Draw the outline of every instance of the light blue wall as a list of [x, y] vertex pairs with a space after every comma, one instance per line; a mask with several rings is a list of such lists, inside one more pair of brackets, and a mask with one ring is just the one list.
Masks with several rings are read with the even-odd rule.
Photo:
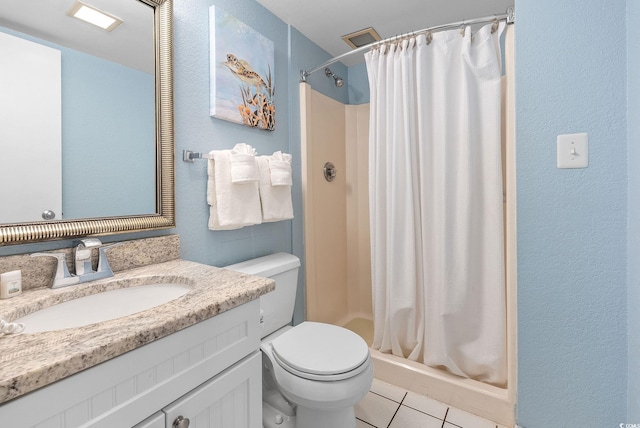
[[[300, 69], [311, 69], [330, 58], [328, 54], [319, 48], [296, 30], [292, 29], [253, 0], [224, 0], [205, 2], [178, 0], [174, 2], [175, 24], [175, 97], [176, 151], [179, 155], [183, 149], [205, 152], [214, 149], [232, 148], [236, 143], [243, 142], [254, 146], [260, 155], [280, 150], [293, 154], [294, 181], [292, 189], [294, 208], [294, 220], [263, 224], [232, 231], [207, 231], [208, 210], [205, 197], [206, 185], [206, 163], [201, 161], [191, 164], [176, 160], [177, 231], [181, 237], [183, 258], [217, 266], [221, 266], [279, 251], [291, 252], [303, 259], [303, 238], [300, 147], [299, 90]], [[209, 72], [208, 7], [212, 4], [222, 8], [273, 41], [275, 46], [276, 130], [271, 132], [257, 130], [209, 117]], [[308, 79], [316, 89], [343, 102], [347, 100], [346, 87], [336, 88], [322, 72], [316, 72]], [[299, 276], [298, 302], [294, 316], [296, 322], [303, 321], [303, 269]], [[346, 67], [339, 64], [331, 69], [346, 79]]]
[[[299, 92], [297, 83], [300, 79], [300, 70], [311, 70], [332, 58], [329, 54], [312, 42], [296, 29], [291, 26], [291, 63], [292, 73], [291, 82], [295, 87], [293, 93], [296, 105], [291, 105], [292, 116], [299, 118]], [[317, 71], [307, 77], [307, 82], [311, 85], [313, 89], [344, 104], [349, 104], [349, 87], [351, 83], [348, 77], [348, 69], [342, 63], [338, 62], [329, 66], [330, 70], [344, 80], [344, 84], [341, 88], [336, 87], [333, 79], [326, 76], [323, 69]], [[295, 139], [300, 136], [299, 126], [293, 133]]]
[[[254, 1], [248, 0], [238, 1], [194, 2], [186, 0], [179, 0], [174, 3], [175, 19], [175, 88], [176, 152], [180, 154], [184, 148], [196, 151], [230, 148], [240, 141], [254, 146], [259, 154], [269, 154], [281, 149], [294, 155], [294, 182], [292, 190], [295, 220], [263, 224], [232, 231], [207, 231], [208, 211], [205, 198], [206, 184], [206, 162], [188, 164], [180, 161], [176, 162], [177, 230], [181, 237], [183, 258], [213, 265], [220, 266], [279, 251], [292, 252], [303, 260], [301, 176], [300, 171], [300, 136], [298, 91], [299, 69], [311, 68], [328, 59], [328, 55], [295, 30], [289, 31], [289, 27]], [[275, 45], [276, 126], [275, 132], [260, 131], [208, 117], [209, 96], [208, 9], [209, 4], [215, 4], [272, 40]], [[310, 77], [327, 95], [336, 97], [341, 94], [326, 84], [329, 79], [316, 73]], [[300, 288], [295, 316], [296, 321], [303, 320], [302, 270], [299, 277]], [[346, 73], [346, 69], [336, 68], [335, 72]]]
[[640, 28], [637, 24], [640, 20], [640, 2], [636, 0], [627, 0], [627, 62], [628, 106], [628, 250], [628, 294], [627, 299], [628, 321], [628, 381], [627, 422], [632, 423], [640, 423], [640, 268], [640, 170], [638, 166], [640, 162], [640, 70]]
[[[214, 149], [231, 149], [236, 143], [247, 143], [254, 147], [259, 154], [270, 154], [279, 150], [290, 152], [288, 102], [289, 93], [288, 72], [288, 41], [287, 26], [274, 16], [268, 13], [256, 1], [199, 1], [179, 0], [174, 2], [174, 17], [175, 123], [176, 153], [181, 155], [183, 148], [204, 153]], [[254, 129], [215, 118], [209, 117], [209, 7], [213, 3], [274, 42], [275, 50], [275, 91], [276, 124], [273, 132]], [[208, 231], [207, 226], [209, 211], [206, 201], [207, 161], [188, 163], [176, 159], [176, 205], [177, 231], [181, 237], [181, 254], [183, 258], [212, 265], [221, 266], [278, 251], [291, 251], [292, 240], [291, 221], [268, 223], [230, 231]]]
[[[626, 237], [627, 195], [625, 0], [562, 2], [550, 0], [519, 0], [517, 4], [516, 65], [518, 276], [518, 397], [517, 421], [525, 428], [572, 427], [616, 427], [626, 419], [627, 384], [626, 283], [627, 241]], [[589, 132], [589, 168], [576, 170], [556, 168], [556, 135], [575, 132]]]
[[[155, 162], [154, 153], [155, 129], [154, 125], [155, 92], [153, 75], [9, 29], [0, 26], [2, 32], [59, 50], [61, 54], [62, 98], [62, 205], [64, 218], [141, 214], [155, 212]], [[149, 144], [137, 144], [140, 140]]]
[[370, 92], [366, 64], [363, 62], [359, 64], [348, 67], [349, 87], [349, 104], [356, 105], [370, 103]]

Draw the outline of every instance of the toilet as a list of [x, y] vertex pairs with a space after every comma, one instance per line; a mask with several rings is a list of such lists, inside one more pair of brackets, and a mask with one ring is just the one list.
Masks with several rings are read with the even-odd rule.
[[263, 427], [268, 428], [354, 428], [356, 424], [354, 407], [369, 391], [373, 378], [373, 367], [367, 344], [360, 336], [344, 328], [329, 324], [308, 321], [291, 327], [297, 286], [299, 259], [291, 254], [278, 253], [228, 266], [224, 269], [275, 279], [276, 289], [260, 298], [262, 339], [261, 346], [263, 365], [262, 377], [263, 407]]

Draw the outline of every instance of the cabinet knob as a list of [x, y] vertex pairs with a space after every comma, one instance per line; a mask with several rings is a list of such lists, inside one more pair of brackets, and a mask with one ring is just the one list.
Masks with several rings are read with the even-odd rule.
[[178, 416], [174, 421], [172, 427], [173, 428], [188, 428], [190, 422], [188, 418], [184, 418], [183, 416]]

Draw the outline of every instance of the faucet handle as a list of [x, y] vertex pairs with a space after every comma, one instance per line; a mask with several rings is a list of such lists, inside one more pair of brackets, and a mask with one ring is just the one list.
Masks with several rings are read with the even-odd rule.
[[121, 242], [120, 242], [102, 246], [99, 249], [99, 256], [98, 267], [97, 272], [108, 272], [113, 273], [109, 263], [106, 255], [106, 251], [112, 248], [124, 244]]
[[66, 253], [53, 253], [35, 253], [31, 254], [31, 257], [53, 257], [57, 259], [57, 264], [56, 271], [53, 282], [51, 288], [57, 288], [65, 286], [74, 284], [78, 282], [79, 278], [71, 275], [68, 269], [66, 262]]

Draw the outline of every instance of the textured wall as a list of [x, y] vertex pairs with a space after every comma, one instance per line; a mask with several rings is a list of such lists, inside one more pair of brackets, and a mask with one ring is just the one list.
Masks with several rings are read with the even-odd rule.
[[[518, 421], [525, 428], [571, 427], [616, 427], [626, 419], [627, 361], [626, 321], [626, 152], [625, 1], [594, 2], [560, 2], [549, 0], [519, 0], [517, 4], [516, 40], [518, 283]], [[585, 169], [556, 169], [556, 135], [575, 132], [589, 132], [590, 166]]]
[[370, 103], [370, 92], [366, 66], [365, 62], [349, 67], [348, 71], [349, 83], [349, 104], [355, 105]]
[[[293, 154], [294, 183], [292, 189], [295, 220], [263, 224], [232, 231], [207, 231], [208, 208], [205, 200], [206, 178], [206, 163], [201, 161], [191, 165], [178, 160], [176, 166], [177, 231], [182, 239], [182, 258], [220, 266], [280, 251], [291, 252], [303, 259], [302, 212], [300, 172], [300, 139], [298, 91], [299, 70], [312, 68], [328, 59], [329, 55], [254, 1], [221, 0], [213, 2], [195, 2], [187, 0], [174, 1], [175, 20], [175, 56], [176, 84], [175, 88], [176, 152], [179, 156], [183, 149], [199, 151], [232, 147], [240, 141], [254, 146], [259, 154], [271, 154], [278, 149]], [[276, 129], [272, 132], [260, 131], [209, 117], [209, 71], [208, 6], [214, 4], [242, 21], [273, 41], [275, 45]], [[318, 71], [309, 80], [329, 96], [340, 97], [344, 90], [338, 91], [322, 73]], [[299, 277], [298, 303], [294, 316], [296, 322], [303, 321], [303, 273]], [[338, 64], [333, 71], [346, 74], [346, 68]]]
[[[289, 139], [289, 121], [287, 104], [289, 95], [288, 74], [288, 37], [287, 26], [276, 17], [268, 13], [255, 1], [199, 1], [177, 0], [174, 4], [175, 44], [175, 105], [176, 153], [179, 157], [183, 149], [205, 152], [215, 149], [231, 149], [235, 144], [243, 142], [252, 145], [259, 154], [270, 154], [278, 150], [290, 152]], [[253, 129], [209, 116], [209, 7], [212, 3], [259, 32], [274, 42], [275, 50], [276, 129], [272, 132]], [[176, 177], [177, 229], [182, 241], [182, 257], [203, 263], [220, 266], [279, 251], [291, 252], [291, 221], [285, 221], [263, 224], [230, 231], [208, 231], [207, 226], [209, 211], [206, 201], [207, 161], [188, 163], [176, 159]]]
[[627, 422], [632, 423], [640, 423], [640, 274], [640, 209], [640, 169], [637, 165], [640, 161], [640, 71], [640, 42], [640, 27], [636, 24], [640, 19], [640, 2], [628, 0], [627, 5], [627, 49], [628, 121], [628, 259], [628, 299], [627, 303], [628, 315], [628, 399]]

